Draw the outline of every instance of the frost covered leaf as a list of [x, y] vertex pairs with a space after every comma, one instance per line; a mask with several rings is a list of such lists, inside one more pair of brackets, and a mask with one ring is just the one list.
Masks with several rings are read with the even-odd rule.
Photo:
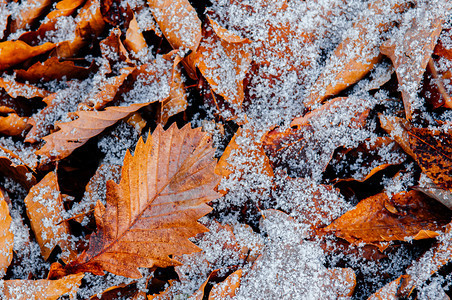
[[124, 41], [125, 46], [131, 51], [138, 53], [143, 49], [147, 47], [147, 44], [141, 31], [138, 25], [135, 15], [134, 15], [132, 19], [129, 23], [129, 27], [126, 32], [126, 37]]
[[102, 111], [81, 111], [75, 112], [79, 119], [66, 123], [57, 123], [56, 126], [60, 128], [60, 130], [43, 138], [47, 143], [35, 153], [50, 158], [53, 160], [60, 160], [70, 155], [74, 150], [83, 145], [91, 138], [97, 135], [110, 126], [132, 113], [149, 104], [150, 103], [141, 103], [123, 107], [108, 107]]
[[0, 141], [0, 171], [3, 175], [11, 178], [22, 184], [24, 187], [29, 188], [33, 186], [36, 182], [36, 179], [32, 172], [37, 165], [36, 160], [32, 158], [26, 164], [21, 158], [25, 158], [24, 153], [18, 152], [17, 154], [9, 149]]
[[219, 283], [212, 287], [212, 288], [209, 295], [209, 300], [220, 299], [225, 299], [232, 298], [236, 295], [236, 291], [240, 284], [240, 281], [243, 273], [241, 269], [239, 269], [228, 276], [225, 280], [220, 283]]
[[409, 139], [409, 135], [408, 131], [411, 126], [409, 122], [405, 119], [393, 116], [386, 116], [382, 114], [379, 114], [379, 118], [382, 128], [390, 135], [392, 139], [396, 141], [405, 152], [413, 158], [415, 158], [415, 155], [412, 150], [410, 144]]
[[379, 47], [381, 43], [381, 34], [389, 29], [391, 22], [397, 20], [397, 14], [404, 10], [407, 5], [396, 2], [383, 0], [373, 0], [368, 4], [368, 9], [362, 12], [352, 26], [345, 34], [345, 38], [336, 48], [331, 56], [327, 61], [325, 66], [313, 86], [311, 92], [305, 105], [310, 108], [314, 107], [329, 97], [336, 95], [340, 92], [361, 79], [381, 60], [381, 55], [379, 51]]
[[159, 125], [145, 144], [141, 138], [136, 147], [134, 156], [127, 152], [119, 185], [111, 181], [107, 181], [107, 204], [105, 208], [99, 201], [96, 207], [97, 232], [90, 237], [89, 249], [65, 267], [69, 270], [95, 264], [112, 273], [133, 278], [142, 277], [137, 267], [164, 267], [177, 265], [178, 261], [169, 257], [169, 255], [179, 255], [201, 250], [187, 239], [205, 231], [205, 227], [198, 223], [197, 219], [208, 213], [212, 209], [205, 203], [220, 197], [213, 189], [218, 184], [219, 178], [214, 173], [215, 162], [212, 158], [214, 152], [209, 137], [198, 129], [192, 129], [187, 125], [179, 130], [174, 125], [165, 132]]
[[83, 272], [78, 274], [69, 275], [57, 280], [49, 280], [45, 279], [37, 280], [6, 280], [0, 283], [0, 295], [4, 295], [5, 299], [10, 299], [55, 300], [66, 294], [75, 295], [79, 287], [84, 276]]
[[409, 141], [417, 162], [425, 174], [429, 176], [438, 187], [445, 189], [452, 191], [452, 136], [447, 132], [423, 128], [413, 128], [409, 132]]
[[430, 4], [424, 5], [412, 10], [404, 16], [400, 31], [384, 43], [380, 48], [381, 52], [392, 60], [397, 75], [402, 95], [407, 120], [411, 120], [413, 112], [417, 105], [416, 100], [418, 87], [442, 29], [442, 25], [451, 6], [447, 1], [437, 1]]
[[76, 66], [73, 61], [61, 61], [56, 57], [52, 57], [41, 63], [41, 62], [35, 63], [26, 70], [16, 70], [17, 77], [23, 80], [34, 82], [38, 82], [41, 80], [45, 81], [49, 81], [57, 79], [60, 80], [64, 77], [67, 79], [79, 79], [86, 78], [90, 74], [94, 67], [94, 63], [88, 68]]
[[[211, 26], [207, 28], [196, 55], [195, 63], [214, 91], [225, 98], [225, 100], [232, 104], [234, 109], [240, 109], [244, 98], [243, 81], [251, 63], [252, 57], [247, 45], [250, 41], [239, 37], [222, 28], [214, 21], [209, 19]], [[211, 28], [214, 28], [224, 36], [228, 39], [223, 39]]]
[[424, 196], [422, 193], [414, 191], [397, 193], [390, 199], [386, 193], [381, 193], [367, 198], [359, 202], [356, 207], [349, 211], [324, 229], [328, 232], [334, 232], [336, 236], [343, 238], [352, 243], [358, 243], [363, 242], [368, 244], [398, 240], [403, 241], [411, 238], [416, 239], [432, 238], [440, 234], [434, 231], [440, 231], [444, 225], [450, 221], [450, 214], [441, 207]]
[[201, 29], [201, 22], [198, 17], [194, 8], [193, 8], [188, 0], [148, 0], [148, 3], [151, 8], [154, 17], [164, 35], [173, 48], [174, 49], [189, 49], [193, 51], [196, 51], [202, 36]]
[[63, 220], [63, 216], [64, 208], [57, 180], [57, 176], [54, 172], [50, 172], [37, 184], [31, 188], [29, 193], [24, 200], [26, 207], [27, 214], [29, 218], [32, 230], [41, 249], [41, 253], [46, 261], [52, 252], [55, 246], [60, 246], [62, 253], [62, 259], [67, 262], [73, 260], [77, 255], [71, 242], [69, 224]]
[[22, 83], [16, 81], [3, 78], [0, 78], [0, 88], [3, 88], [11, 97], [15, 98], [20, 97], [31, 98], [38, 97], [43, 98], [50, 95], [51, 93], [43, 89], [34, 86], [30, 84]]
[[0, 279], [6, 274], [6, 271], [10, 264], [12, 260], [13, 256], [14, 234], [10, 230], [11, 222], [12, 220], [9, 211], [8, 205], [6, 202], [2, 191], [0, 189]]
[[33, 24], [50, 5], [51, 5], [52, 1], [50, 0], [34, 0], [32, 1], [27, 1], [21, 2], [21, 5], [19, 9], [20, 13], [12, 20], [11, 25], [11, 32], [15, 32], [21, 29], [28, 27]]
[[47, 42], [41, 45], [33, 47], [29, 45], [22, 41], [5, 41], [0, 43], [0, 71], [8, 68], [15, 65], [23, 62], [28, 59], [47, 52], [56, 46], [52, 43]]
[[60, 42], [57, 44], [56, 51], [58, 58], [68, 58], [76, 55], [82, 47], [86, 45], [90, 39], [90, 37], [97, 36], [101, 33], [105, 26], [100, 9], [99, 0], [88, 0], [79, 12], [75, 20], [77, 25], [74, 31], [75, 37], [71, 40]]
[[21, 117], [14, 113], [12, 113], [5, 117], [0, 116], [0, 133], [5, 135], [14, 136], [21, 135], [23, 132], [31, 127], [27, 122], [27, 118], [25, 118]]

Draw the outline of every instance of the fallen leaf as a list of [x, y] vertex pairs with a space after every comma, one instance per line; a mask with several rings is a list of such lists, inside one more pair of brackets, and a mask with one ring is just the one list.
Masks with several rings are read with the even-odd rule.
[[[356, 207], [346, 213], [325, 228], [325, 232], [334, 232], [336, 236], [344, 239], [351, 243], [357, 244], [362, 242], [371, 244], [396, 240], [404, 241], [411, 238], [416, 239], [431, 238], [431, 234], [437, 236], [438, 234], [432, 232], [441, 230], [443, 226], [449, 222], [450, 218], [450, 214], [441, 207], [426, 198], [422, 193], [413, 191], [399, 193], [390, 198], [385, 192], [367, 198], [359, 202]], [[430, 232], [420, 232], [424, 230]]]
[[17, 154], [9, 149], [4, 145], [0, 142], [0, 173], [15, 180], [21, 184], [28, 189], [32, 187], [36, 183], [36, 179], [32, 172], [36, 168], [37, 164], [36, 157], [35, 159], [31, 158], [25, 162], [22, 160], [27, 156], [17, 150]]
[[56, 57], [52, 57], [41, 63], [41, 62], [35, 63], [26, 70], [15, 70], [17, 77], [23, 80], [31, 82], [47, 81], [56, 80], [61, 80], [64, 76], [67, 80], [74, 79], [80, 79], [87, 78], [96, 66], [92, 63], [88, 68], [76, 66], [73, 61], [61, 61]]
[[125, 46], [130, 50], [136, 52], [134, 53], [138, 53], [143, 49], [147, 47], [147, 44], [141, 31], [138, 25], [135, 14], [129, 24], [129, 27], [126, 32], [126, 36], [124, 42]]
[[160, 125], [144, 144], [141, 138], [136, 147], [134, 157], [128, 152], [124, 160], [121, 181], [118, 185], [111, 181], [107, 181], [107, 208], [98, 202], [96, 209], [97, 232], [90, 237], [89, 249], [75, 260], [66, 266], [69, 270], [85, 264], [95, 264], [112, 273], [133, 278], [142, 277], [137, 267], [168, 267], [179, 263], [168, 255], [180, 255], [200, 250], [188, 238], [205, 231], [205, 227], [197, 223], [197, 219], [208, 213], [212, 209], [204, 203], [220, 197], [213, 189], [218, 184], [219, 178], [213, 172], [215, 162], [212, 158], [214, 151], [208, 136], [197, 129], [191, 129], [189, 124], [179, 130], [174, 125], [164, 132]]
[[249, 50], [246, 46], [250, 41], [236, 36], [231, 33], [225, 33], [226, 29], [222, 28], [214, 21], [209, 19], [210, 24], [214, 24], [215, 28], [224, 35], [228, 37], [227, 41], [220, 38], [212, 29], [213, 25], [207, 28], [203, 39], [196, 54], [195, 63], [199, 70], [215, 92], [224, 97], [226, 101], [233, 105], [233, 109], [240, 109], [244, 98], [244, 90], [243, 81], [251, 63], [252, 56]]
[[69, 123], [57, 123], [56, 126], [60, 128], [60, 130], [43, 138], [43, 139], [47, 143], [35, 153], [38, 155], [45, 156], [53, 160], [60, 160], [70, 155], [74, 150], [83, 145], [91, 138], [97, 135], [110, 126], [132, 113], [149, 104], [150, 103], [141, 103], [123, 107], [108, 107], [102, 111], [79, 111], [75, 113], [79, 118]]
[[239, 286], [243, 271], [240, 269], [230, 275], [223, 281], [213, 286], [209, 294], [209, 300], [229, 298], [233, 298], [236, 294], [236, 290]]
[[105, 26], [100, 9], [99, 0], [88, 0], [79, 11], [75, 21], [77, 22], [77, 26], [75, 30], [75, 38], [67, 41], [59, 42], [56, 47], [56, 53], [59, 58], [67, 58], [75, 56], [81, 48], [88, 44], [88, 42], [92, 36], [97, 36], [101, 33]]
[[351, 85], [357, 82], [367, 75], [382, 58], [379, 49], [381, 42], [381, 34], [385, 32], [391, 28], [390, 24], [399, 18], [397, 14], [402, 13], [408, 5], [379, 0], [369, 2], [368, 9], [362, 12], [349, 30], [345, 34], [345, 38], [336, 48], [333, 53], [327, 61], [325, 66], [313, 86], [305, 104], [309, 108], [313, 108], [328, 98], [337, 94]]
[[188, 0], [148, 0], [148, 3], [151, 8], [154, 17], [161, 30], [168, 41], [174, 49], [179, 49], [184, 48], [196, 51], [201, 39], [201, 23], [194, 8], [193, 8]]
[[4, 280], [0, 289], [1, 294], [7, 298], [5, 299], [28, 299], [33, 300], [37, 299], [48, 300], [57, 300], [62, 296], [68, 294], [74, 296], [78, 289], [84, 276], [83, 272], [78, 274], [69, 275], [57, 280], [49, 280], [45, 279], [37, 280]]
[[392, 139], [396, 141], [405, 152], [413, 158], [415, 159], [415, 155], [411, 148], [409, 140], [409, 136], [408, 131], [411, 126], [409, 122], [405, 119], [393, 116], [386, 116], [382, 114], [378, 114], [381, 126], [391, 137]]
[[[428, 3], [426, 7], [420, 7], [410, 13], [405, 15], [400, 31], [385, 42], [380, 48], [381, 53], [389, 57], [393, 62], [399, 83], [399, 88], [402, 93], [402, 97], [405, 109], [406, 118], [411, 121], [417, 94], [418, 87], [423, 75], [442, 29], [442, 25], [446, 16], [447, 12], [451, 7], [447, 5], [439, 7], [440, 3]], [[426, 13], [434, 10], [435, 14]]]
[[409, 136], [409, 142], [412, 150], [415, 156], [415, 160], [419, 165], [424, 173], [430, 177], [437, 186], [444, 189], [448, 189], [452, 192], [452, 136], [447, 132], [432, 129], [412, 127], [408, 132]]
[[22, 2], [19, 8], [20, 13], [16, 17], [16, 18], [12, 20], [11, 25], [11, 32], [15, 32], [21, 29], [27, 28], [35, 22], [47, 8], [51, 5], [52, 1], [50, 0], [32, 0], [30, 1]]
[[47, 261], [55, 246], [59, 246], [62, 251], [62, 259], [66, 262], [73, 260], [78, 255], [71, 241], [71, 235], [69, 225], [63, 218], [62, 214], [64, 211], [61, 195], [56, 174], [54, 172], [50, 172], [37, 184], [31, 188], [29, 193], [24, 200], [26, 207], [26, 211], [33, 231], [37, 241], [41, 249], [41, 254]]
[[452, 210], [452, 191], [449, 189], [443, 189], [439, 187], [425, 174], [421, 174], [419, 181], [419, 185], [412, 188], [415, 190], [422, 192], [428, 196], [438, 201], [451, 210]]
[[52, 49], [56, 47], [54, 44], [48, 42], [38, 46], [33, 47], [29, 45], [22, 41], [5, 41], [0, 43], [0, 71], [4, 70], [12, 66], [16, 65], [25, 61], [28, 59], [47, 52]]
[[0, 133], [3, 134], [12, 136], [16, 136], [20, 135], [25, 131], [31, 127], [27, 122], [27, 118], [25, 118], [21, 117], [14, 113], [12, 113], [5, 117], [0, 116]]
[[11, 97], [15, 98], [20, 97], [24, 97], [29, 99], [31, 98], [38, 97], [43, 98], [49, 96], [51, 93], [43, 89], [34, 86], [30, 84], [18, 82], [13, 80], [9, 80], [4, 78], [0, 78], [0, 88], [3, 88]]
[[3, 278], [11, 262], [13, 257], [14, 235], [10, 230], [12, 219], [9, 213], [9, 209], [4, 197], [3, 193], [0, 189], [0, 231], [1, 229], [0, 238], [0, 247], [1, 251], [0, 254], [0, 278]]

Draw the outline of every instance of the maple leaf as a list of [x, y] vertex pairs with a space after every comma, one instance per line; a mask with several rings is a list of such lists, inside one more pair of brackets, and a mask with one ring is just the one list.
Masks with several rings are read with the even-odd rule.
[[209, 137], [198, 129], [192, 129], [187, 125], [179, 130], [174, 124], [165, 132], [160, 125], [145, 143], [140, 138], [133, 156], [128, 152], [125, 157], [120, 184], [107, 181], [107, 204], [105, 208], [99, 201], [96, 207], [97, 232], [90, 237], [89, 248], [73, 262], [67, 265], [67, 269], [76, 270], [91, 265], [99, 265], [105, 270], [115, 274], [135, 278], [142, 277], [137, 267], [165, 267], [178, 264], [176, 260], [169, 257], [169, 255], [179, 255], [201, 250], [187, 239], [205, 231], [205, 227], [195, 221], [212, 210], [206, 203], [218, 198], [219, 194], [213, 190], [220, 180], [214, 173], [215, 162], [212, 158], [214, 152]]

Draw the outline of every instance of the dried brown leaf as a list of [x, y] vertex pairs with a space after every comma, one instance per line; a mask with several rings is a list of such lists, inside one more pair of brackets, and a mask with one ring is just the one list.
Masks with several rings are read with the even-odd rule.
[[336, 236], [341, 237], [351, 243], [376, 243], [397, 240], [403, 241], [410, 238], [416, 239], [429, 238], [433, 231], [439, 231], [450, 219], [450, 214], [441, 207], [424, 196], [422, 193], [413, 191], [399, 193], [390, 198], [384, 192], [367, 198], [359, 202], [357, 206], [343, 215], [324, 229], [328, 232], [334, 232]]
[[21, 29], [23, 29], [33, 24], [42, 14], [53, 2], [50, 0], [32, 0], [26, 1], [21, 3], [20, 12], [17, 16], [11, 23], [11, 32], [15, 32]]
[[133, 51], [136, 53], [140, 52], [143, 49], [147, 47], [147, 44], [141, 31], [138, 25], [135, 14], [129, 24], [129, 27], [126, 32], [126, 36], [124, 42], [125, 46], [131, 51]]
[[223, 281], [213, 286], [209, 294], [209, 300], [219, 299], [232, 298], [236, 295], [236, 290], [240, 285], [240, 280], [242, 276], [243, 271], [240, 269], [231, 274]]
[[142, 277], [137, 267], [168, 267], [179, 263], [168, 255], [180, 255], [200, 250], [188, 238], [205, 231], [205, 227], [198, 223], [197, 219], [208, 213], [211, 209], [206, 203], [220, 196], [213, 190], [220, 178], [214, 174], [215, 162], [212, 158], [214, 153], [209, 137], [198, 129], [192, 129], [187, 125], [179, 130], [174, 125], [164, 132], [160, 125], [145, 143], [140, 139], [135, 150], [134, 156], [127, 152], [123, 165], [121, 181], [118, 185], [111, 181], [107, 182], [107, 208], [98, 202], [96, 209], [97, 232], [91, 235], [89, 249], [66, 267], [69, 272], [89, 264], [101, 266], [105, 270], [115, 274], [135, 278]]
[[27, 122], [27, 118], [21, 117], [14, 113], [12, 113], [5, 117], [0, 116], [0, 133], [3, 134], [11, 136], [15, 136], [20, 135], [25, 131], [30, 128], [30, 126]]

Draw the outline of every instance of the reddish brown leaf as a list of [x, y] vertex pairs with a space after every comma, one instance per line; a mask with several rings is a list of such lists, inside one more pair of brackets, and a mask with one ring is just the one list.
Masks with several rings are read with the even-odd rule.
[[135, 150], [134, 156], [127, 153], [123, 164], [121, 181], [118, 185], [111, 181], [107, 182], [107, 208], [98, 202], [96, 210], [97, 233], [91, 235], [89, 249], [76, 260], [68, 265], [68, 269], [87, 264], [98, 264], [105, 270], [115, 274], [135, 278], [142, 277], [137, 267], [163, 267], [179, 264], [168, 255], [180, 255], [200, 250], [187, 239], [207, 229], [196, 221], [212, 209], [204, 203], [220, 197], [213, 189], [218, 183], [219, 177], [214, 174], [215, 162], [212, 158], [214, 150], [211, 146], [209, 137], [198, 129], [193, 130], [187, 125], [179, 131], [174, 125], [165, 132], [159, 125], [145, 144], [141, 138]]
[[432, 201], [425, 197], [422, 193], [414, 191], [402, 192], [389, 198], [386, 193], [381, 193], [370, 197], [360, 201], [356, 207], [346, 213], [326, 228], [326, 232], [334, 232], [336, 236], [343, 238], [352, 243], [374, 243], [398, 240], [417, 239], [430, 238], [437, 235], [434, 231], [441, 230], [442, 226], [448, 223], [450, 219], [449, 213]]
[[21, 149], [8, 149], [8, 145], [3, 145], [0, 141], [0, 173], [15, 180], [21, 184], [28, 189], [36, 183], [36, 179], [32, 172], [37, 166], [37, 161], [36, 157], [29, 157], [25, 152], [31, 151], [30, 147], [26, 147], [23, 143]]
[[[387, 40], [380, 48], [381, 53], [389, 57], [392, 61], [395, 68], [401, 91], [407, 119], [411, 121], [413, 110], [413, 105], [417, 95], [418, 86], [422, 78], [442, 28], [442, 25], [446, 16], [446, 9], [451, 9], [447, 5], [441, 8], [437, 7], [438, 3], [431, 3], [422, 9], [406, 17], [400, 33]], [[435, 14], [429, 14], [429, 10], [440, 12]]]
[[413, 158], [415, 159], [415, 155], [411, 148], [409, 140], [409, 135], [408, 131], [411, 127], [409, 122], [405, 119], [393, 116], [386, 116], [382, 114], [379, 114], [380, 123], [382, 128], [390, 135], [392, 139], [396, 141], [405, 152]]
[[32, 299], [53, 300], [57, 300], [62, 296], [68, 294], [75, 296], [84, 276], [83, 272], [78, 274], [70, 275], [57, 280], [49, 280], [45, 279], [39, 280], [7, 280], [3, 281], [0, 292], [7, 299]]
[[62, 259], [67, 262], [76, 258], [77, 254], [73, 247], [70, 237], [70, 233], [69, 224], [63, 220], [62, 214], [64, 210], [56, 173], [50, 172], [37, 184], [31, 188], [29, 193], [24, 200], [28, 217], [37, 241], [41, 249], [41, 253], [46, 261], [52, 252], [55, 246], [60, 246], [62, 253]]
[[8, 205], [6, 202], [2, 191], [0, 189], [0, 250], [0, 279], [6, 274], [7, 267], [8, 268], [11, 262], [13, 257], [14, 235], [10, 230], [12, 219], [9, 213]]
[[54, 79], [60, 80], [64, 77], [69, 80], [74, 78], [79, 79], [85, 78], [92, 72], [94, 68], [94, 63], [88, 68], [76, 66], [73, 61], [61, 61], [56, 57], [52, 57], [41, 63], [41, 62], [35, 63], [26, 70], [16, 70], [17, 77], [22, 80], [26, 80], [32, 82], [47, 81], [56, 80]]
[[60, 128], [60, 130], [43, 138], [47, 143], [35, 153], [38, 155], [45, 156], [54, 160], [60, 160], [70, 155], [74, 150], [83, 145], [91, 138], [97, 135], [110, 126], [132, 113], [149, 104], [150, 103], [141, 103], [123, 107], [108, 107], [102, 111], [79, 111], [75, 113], [79, 118], [69, 123], [57, 123], [56, 126]]
[[441, 188], [452, 190], [452, 136], [447, 132], [423, 128], [417, 128], [413, 127], [408, 131], [409, 137], [409, 142], [412, 150], [415, 156], [414, 158], [421, 168], [423, 172], [431, 178], [435, 184]]
[[230, 275], [223, 281], [220, 283], [213, 286], [210, 292], [208, 300], [221, 299], [223, 299], [228, 297], [233, 298], [236, 294], [236, 290], [239, 286], [240, 284], [240, 280], [242, 276], [242, 272], [241, 268]]
[[136, 53], [140, 52], [143, 49], [147, 47], [147, 44], [141, 31], [138, 25], [135, 14], [129, 24], [129, 27], [126, 32], [126, 37], [124, 41], [125, 46], [130, 50], [135, 52]]
[[50, 6], [52, 2], [51, 0], [33, 0], [29, 1], [23, 2], [19, 10], [20, 14], [11, 22], [11, 32], [15, 32], [19, 30], [19, 29], [23, 29], [34, 23], [38, 19], [48, 6]]
[[38, 97], [43, 98], [51, 94], [51, 93], [45, 90], [26, 83], [21, 83], [13, 80], [9, 80], [4, 78], [0, 78], [0, 88], [3, 88], [11, 97], [15, 98], [20, 97], [31, 98]]
[[22, 41], [5, 41], [0, 43], [0, 71], [8, 68], [12, 66], [23, 62], [28, 59], [47, 52], [52, 49], [56, 46], [53, 44], [48, 42], [38, 46], [33, 47], [29, 45]]

